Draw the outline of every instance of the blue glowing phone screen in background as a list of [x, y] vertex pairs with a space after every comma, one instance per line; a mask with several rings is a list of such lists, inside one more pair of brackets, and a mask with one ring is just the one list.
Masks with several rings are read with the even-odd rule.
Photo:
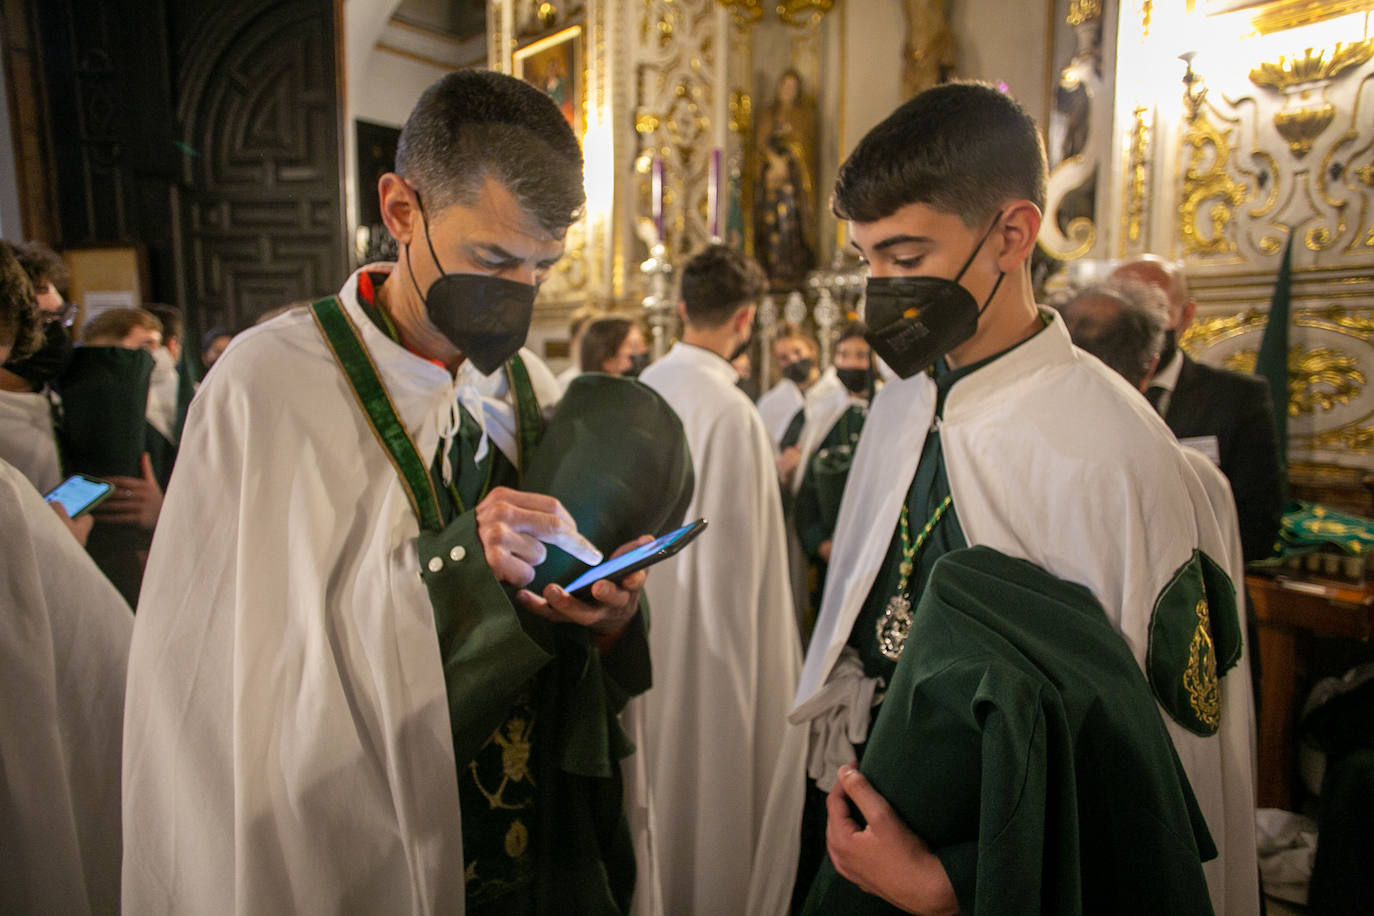
[[567, 592], [575, 592], [599, 580], [611, 576], [630, 565], [671, 545], [684, 536], [694, 523], [690, 523], [649, 543], [603, 563], [589, 570], [565, 587]]
[[110, 485], [104, 482], [92, 481], [75, 475], [60, 484], [44, 497], [49, 502], [56, 502], [63, 506], [69, 517], [73, 517], [110, 489]]

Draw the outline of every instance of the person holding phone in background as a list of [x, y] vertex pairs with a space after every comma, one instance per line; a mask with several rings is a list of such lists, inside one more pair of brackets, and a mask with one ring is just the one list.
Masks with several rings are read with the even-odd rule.
[[[0, 529], [4, 534], [4, 549], [0, 551], [0, 717], [0, 809], [0, 849], [0, 913], [118, 912], [120, 901], [120, 758], [125, 672], [132, 622], [131, 611], [81, 547], [92, 523], [89, 514], [72, 521], [60, 505], [46, 504], [27, 477], [0, 457]], [[20, 364], [48, 339], [29, 280], [7, 246], [0, 246], [0, 363], [12, 357]]]
[[[130, 659], [125, 761], [124, 910], [132, 912], [268, 912], [290, 905], [332, 912], [615, 912], [627, 910], [636, 874], [621, 826], [618, 760], [630, 750], [605, 734], [605, 718], [647, 684], [648, 659], [638, 602], [646, 573], [595, 583], [586, 602], [551, 583], [537, 594], [525, 588], [554, 546], [590, 565], [601, 560], [558, 499], [520, 490], [522, 469], [542, 430], [542, 410], [562, 393], [549, 369], [522, 348], [538, 288], [563, 253], [565, 234], [584, 204], [581, 149], [562, 114], [540, 90], [505, 75], [475, 70], [448, 74], [425, 91], [400, 134], [396, 171], [379, 178], [381, 212], [402, 253], [398, 264], [369, 264], [349, 278], [338, 295], [288, 312], [237, 336], [204, 380], [189, 415], [147, 572]], [[534, 636], [548, 620], [577, 633], [592, 656], [566, 659]], [[578, 718], [588, 705], [602, 712], [597, 723]]]
[[636, 739], [644, 756], [667, 913], [723, 913], [739, 911], [749, 879], [749, 851], [754, 845], [798, 670], [800, 651], [788, 579], [783, 522], [771, 447], [762, 419], [739, 387], [730, 359], [749, 342], [757, 300], [766, 289], [759, 266], [724, 246], [712, 245], [691, 258], [682, 271], [679, 311], [685, 322], [682, 340], [641, 375], [642, 382], [660, 393], [682, 420], [697, 479], [686, 518], [707, 518], [713, 529], [654, 572], [648, 587], [654, 622], [649, 637], [654, 660], [654, 687], [641, 701], [646, 734]]

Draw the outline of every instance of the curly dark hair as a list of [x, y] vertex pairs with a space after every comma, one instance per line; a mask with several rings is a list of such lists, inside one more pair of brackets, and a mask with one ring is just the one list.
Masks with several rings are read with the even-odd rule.
[[36, 291], [49, 284], [59, 291], [66, 291], [70, 278], [70, 272], [64, 261], [52, 249], [40, 242], [30, 241], [14, 246], [14, 253]]
[[10, 359], [22, 359], [35, 351], [43, 342], [43, 326], [32, 285], [12, 245], [0, 239], [0, 345], [7, 343], [12, 345]]

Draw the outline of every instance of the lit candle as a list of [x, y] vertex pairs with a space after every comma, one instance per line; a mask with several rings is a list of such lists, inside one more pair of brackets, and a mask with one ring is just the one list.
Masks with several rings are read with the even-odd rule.
[[721, 167], [722, 150], [718, 147], [713, 149], [708, 180], [708, 195], [707, 206], [709, 217], [709, 234], [712, 239], [717, 241], [720, 237]]
[[664, 242], [664, 164], [661, 157], [655, 156], [652, 171], [652, 184], [651, 197], [652, 215], [660, 244]]

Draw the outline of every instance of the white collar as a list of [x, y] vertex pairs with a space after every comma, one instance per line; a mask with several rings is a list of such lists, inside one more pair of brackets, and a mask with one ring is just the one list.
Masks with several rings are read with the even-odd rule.
[[734, 386], [738, 376], [733, 366], [722, 356], [701, 346], [677, 341], [664, 359], [683, 363], [711, 375], [724, 384]]
[[1158, 387], [1167, 391], [1171, 392], [1175, 389], [1180, 376], [1183, 363], [1183, 356], [1182, 351], [1176, 349], [1174, 354], [1169, 363], [1157, 371], [1149, 381], [1149, 387]]
[[969, 375], [955, 382], [948, 395], [944, 412], [944, 422], [957, 421], [987, 405], [999, 403], [1007, 389], [1034, 373], [1075, 361], [1078, 352], [1072, 343], [1064, 323], [1053, 310], [1041, 308], [1040, 315], [1047, 320], [1046, 326]]

